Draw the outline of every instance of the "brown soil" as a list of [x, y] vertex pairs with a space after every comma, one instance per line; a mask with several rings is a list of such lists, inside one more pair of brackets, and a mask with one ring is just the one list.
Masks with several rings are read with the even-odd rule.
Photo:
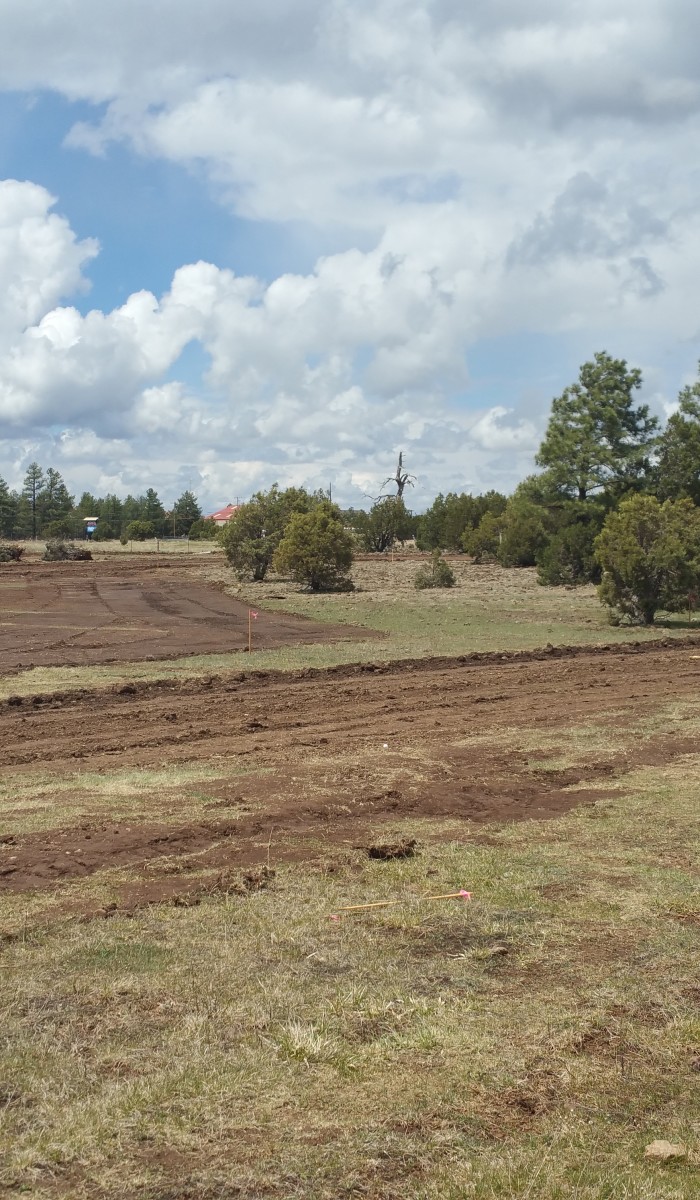
[[[199, 795], [212, 794], [204, 809], [218, 813], [218, 818], [176, 823], [157, 820], [83, 818], [79, 824], [36, 834], [4, 836], [0, 858], [0, 891], [43, 890], [108, 868], [137, 867], [146, 882], [128, 886], [123, 902], [179, 898], [202, 890], [201, 871], [241, 868], [270, 857], [277, 862], [318, 858], [328, 851], [361, 851], [370, 857], [386, 860], [413, 855], [417, 848], [415, 839], [369, 843], [362, 840], [369, 832], [403, 818], [452, 818], [472, 822], [551, 817], [608, 795], [606, 790], [588, 788], [571, 792], [562, 791], [557, 780], [541, 781], [517, 755], [494, 758], [486, 749], [479, 754], [479, 771], [490, 773], [490, 781], [471, 786], [464, 781], [465, 754], [457, 751], [424, 760], [419, 781], [405, 771], [397, 786], [377, 792], [367, 786], [368, 769], [361, 763], [333, 769], [309, 763], [292, 777], [283, 769], [271, 776], [196, 784]], [[144, 802], [154, 817], [163, 809], [187, 812], [181, 793], [175, 790]], [[226, 809], [237, 815], [225, 820]]]
[[[375, 667], [345, 667], [288, 676], [261, 673], [28, 699], [0, 704], [1, 776], [19, 782], [36, 772], [63, 777], [87, 766], [90, 771], [191, 762], [222, 763], [220, 779], [196, 785], [205, 807], [197, 821], [188, 816], [188, 799], [178, 788], [144, 798], [139, 814], [120, 812], [118, 796], [109, 822], [90, 811], [90, 792], [75, 793], [76, 817], [72, 827], [33, 834], [5, 836], [0, 843], [0, 892], [49, 889], [105, 868], [129, 868], [131, 880], [120, 889], [120, 908], [159, 900], [194, 901], [208, 890], [231, 890], [231, 872], [255, 864], [353, 854], [391, 841], [390, 825], [404, 818], [435, 818], [477, 823], [551, 817], [608, 795], [610, 782], [641, 763], [663, 763], [698, 750], [693, 740], [660, 735], [627, 753], [586, 760], [564, 771], [544, 771], [541, 756], [506, 751], [498, 730], [548, 731], [580, 722], [618, 725], [656, 710], [662, 702], [697, 695], [700, 666], [692, 645], [676, 642], [599, 650], [490, 656]], [[243, 766], [267, 773], [231, 779], [229, 771]]]
[[[195, 563], [191, 580], [181, 558], [173, 562], [165, 556], [150, 556], [149, 561], [120, 560], [114, 557], [106, 561], [10, 564], [0, 574], [0, 660], [4, 672], [38, 666], [88, 665], [245, 650], [248, 642], [248, 606], [198, 578]], [[371, 631], [317, 623], [297, 615], [260, 611], [253, 625], [253, 648], [267, 649], [290, 645], [372, 637]]]

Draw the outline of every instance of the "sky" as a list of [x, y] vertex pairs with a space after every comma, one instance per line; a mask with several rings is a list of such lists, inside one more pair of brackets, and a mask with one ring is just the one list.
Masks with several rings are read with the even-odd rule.
[[661, 416], [671, 410], [679, 388], [697, 378], [700, 340], [700, 9], [697, 0], [387, 0], [43, 0], [0, 0], [0, 475], [17, 488], [31, 460], [60, 470], [72, 492], [137, 494], [154, 485], [166, 506], [191, 487], [207, 512], [272, 484], [328, 487], [341, 503], [365, 507], [394, 469], [399, 450], [416, 482], [409, 501], [418, 512], [440, 491], [511, 490], [533, 467], [552, 399], [577, 377], [579, 365], [603, 349], [644, 371], [643, 399]]

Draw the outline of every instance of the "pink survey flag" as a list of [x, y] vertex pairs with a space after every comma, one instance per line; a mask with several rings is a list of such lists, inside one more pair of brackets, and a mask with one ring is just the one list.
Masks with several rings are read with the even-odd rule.
[[251, 610], [249, 610], [249, 615], [253, 620], [257, 620], [258, 616], [258, 612]]

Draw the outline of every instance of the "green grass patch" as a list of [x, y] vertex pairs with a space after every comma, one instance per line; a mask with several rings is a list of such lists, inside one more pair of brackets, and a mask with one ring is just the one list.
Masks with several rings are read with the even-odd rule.
[[357, 562], [352, 572], [358, 591], [336, 595], [315, 595], [299, 590], [287, 582], [237, 585], [225, 569], [218, 568], [211, 576], [228, 581], [231, 590], [241, 598], [277, 611], [291, 611], [322, 622], [341, 623], [368, 628], [384, 634], [389, 658], [463, 654], [471, 651], [526, 650], [546, 645], [611, 644], [689, 632], [688, 620], [680, 614], [654, 627], [611, 626], [594, 587], [556, 588], [538, 586], [535, 570], [477, 566], [459, 558], [450, 562], [458, 580], [456, 588], [417, 593], [412, 583], [421, 561]]
[[81, 972], [102, 971], [137, 973], [162, 969], [169, 956], [169, 951], [160, 946], [150, 943], [125, 941], [115, 942], [110, 939], [109, 943], [77, 949], [66, 962], [65, 966], [68, 970]]

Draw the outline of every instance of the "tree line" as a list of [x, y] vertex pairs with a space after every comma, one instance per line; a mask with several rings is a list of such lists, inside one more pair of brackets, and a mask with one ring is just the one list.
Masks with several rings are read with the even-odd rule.
[[[404, 501], [405, 488], [413, 483], [400, 458], [396, 474], [388, 479], [396, 494], [380, 496], [369, 509], [339, 509], [325, 493], [275, 486], [252, 497], [219, 536], [231, 564], [242, 576], [262, 580], [270, 567], [284, 565], [313, 588], [342, 585], [355, 547], [378, 553], [414, 538], [420, 550], [465, 552], [478, 561], [494, 560], [505, 566], [536, 566], [542, 584], [600, 583], [602, 599], [620, 615], [649, 623], [658, 609], [679, 609], [700, 587], [700, 379], [680, 392], [677, 408], [664, 427], [634, 395], [642, 387], [642, 372], [602, 351], [580, 367], [578, 379], [554, 399], [547, 428], [535, 460], [540, 470], [520, 483], [510, 498], [494, 490], [481, 495], [440, 493], [424, 513], [413, 515]], [[187, 490], [167, 513], [153, 488], [140, 497], [96, 497], [84, 492], [76, 506], [59, 473], [32, 463], [20, 493], [12, 493], [0, 479], [0, 534], [12, 537], [76, 536], [85, 515], [100, 518], [95, 537], [218, 536], [212, 522], [204, 520], [195, 495]]]
[[478, 496], [462, 493], [439, 494], [423, 515], [413, 517], [398, 498], [381, 498], [368, 512], [350, 510], [345, 514], [366, 549], [380, 551], [412, 535], [420, 549], [468, 553], [478, 561], [492, 559], [506, 566], [536, 566], [542, 583], [557, 584], [599, 581], [603, 567], [594, 546], [608, 517], [635, 496], [650, 496], [658, 503], [688, 501], [694, 508], [700, 506], [700, 379], [680, 392], [677, 408], [662, 430], [646, 404], [635, 404], [635, 392], [643, 385], [641, 372], [601, 351], [581, 367], [578, 380], [553, 401], [549, 422], [535, 461], [541, 470], [522, 481], [509, 498], [494, 490]]
[[[578, 379], [553, 401], [549, 422], [535, 460], [540, 470], [520, 483], [510, 498], [494, 490], [482, 495], [441, 493], [421, 516], [412, 514], [404, 502], [404, 488], [410, 480], [400, 460], [395, 478], [396, 494], [379, 497], [368, 510], [327, 508], [338, 529], [353, 531], [355, 544], [368, 551], [383, 552], [414, 537], [419, 550], [465, 552], [478, 561], [494, 560], [504, 566], [536, 566], [540, 583], [552, 585], [600, 584], [600, 596], [613, 616], [650, 623], [659, 609], [675, 611], [694, 601], [694, 592], [700, 593], [700, 379], [680, 392], [677, 409], [662, 429], [646, 405], [634, 401], [643, 379], [640, 371], [602, 351], [581, 366]], [[253, 497], [221, 537], [231, 564], [243, 575], [262, 580], [270, 566], [282, 564], [285, 532], [293, 515], [329, 501], [295, 488], [282, 492], [276, 487]]]
[[536, 566], [542, 584], [601, 583], [601, 598], [624, 615], [649, 623], [657, 609], [675, 610], [689, 602], [700, 581], [700, 378], [680, 391], [677, 408], [662, 429], [646, 405], [635, 403], [635, 394], [642, 385], [642, 373], [602, 351], [580, 368], [578, 380], [553, 401], [548, 425], [535, 461], [542, 471], [523, 480], [509, 499], [491, 494], [487, 512], [479, 516], [477, 503], [487, 497], [440, 496], [422, 519], [417, 538], [426, 548], [463, 549], [478, 561], [491, 557], [505, 566]]
[[203, 521], [201, 508], [193, 492], [187, 489], [175, 502], [170, 510], [166, 510], [156, 491], [150, 487], [143, 495], [120, 498], [114, 494], [98, 497], [84, 491], [78, 501], [70, 493], [60, 473], [51, 467], [45, 470], [35, 461], [28, 468], [20, 491], [11, 491], [5, 480], [0, 477], [0, 536], [13, 539], [75, 538], [84, 536], [84, 518], [98, 518], [93, 540], [112, 540], [120, 538], [142, 540], [155, 537], [180, 536], [216, 536], [214, 523]]
[[599, 581], [602, 567], [593, 547], [609, 515], [637, 495], [651, 496], [660, 504], [688, 499], [694, 507], [700, 505], [700, 379], [680, 392], [677, 409], [662, 430], [646, 405], [635, 404], [635, 393], [642, 385], [642, 373], [602, 351], [580, 368], [578, 380], [553, 401], [548, 425], [535, 461], [541, 470], [522, 481], [509, 498], [492, 491], [484, 496], [441, 494], [417, 522], [416, 540], [423, 549], [464, 550], [478, 560], [492, 558], [507, 566], [537, 566], [542, 583], [569, 583]]

